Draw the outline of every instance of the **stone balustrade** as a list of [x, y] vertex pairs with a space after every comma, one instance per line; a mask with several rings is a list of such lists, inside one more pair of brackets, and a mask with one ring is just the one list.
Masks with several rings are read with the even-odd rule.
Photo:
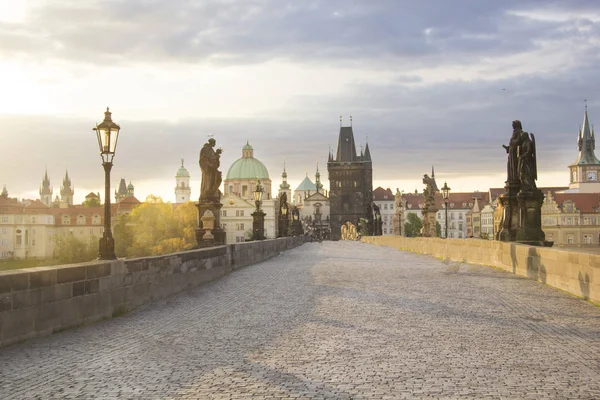
[[381, 236], [377, 237], [362, 237], [362, 242], [397, 248], [402, 250], [425, 254], [448, 260], [493, 266], [520, 276], [527, 277], [560, 289], [593, 302], [600, 304], [600, 255], [552, 248], [531, 246], [515, 243], [473, 239], [412, 238], [399, 236]]
[[225, 275], [236, 269], [265, 260], [304, 243], [304, 236], [242, 243], [188, 251], [159, 256], [109, 261], [95, 261], [86, 263], [5, 271], [0, 271], [0, 347], [26, 339], [49, 334], [76, 326], [123, 314], [143, 304], [172, 295], [197, 286]]

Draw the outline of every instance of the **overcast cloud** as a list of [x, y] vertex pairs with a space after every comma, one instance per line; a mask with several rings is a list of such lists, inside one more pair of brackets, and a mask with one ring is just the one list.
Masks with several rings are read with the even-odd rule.
[[[512, 119], [522, 119], [525, 130], [536, 133], [541, 185], [567, 185], [567, 165], [577, 157], [576, 136], [587, 98], [590, 120], [600, 120], [600, 101], [593, 96], [600, 92], [600, 3], [592, 0], [532, 1], [331, 1], [229, 0], [225, 1], [63, 0], [22, 0], [20, 10], [0, 20], [0, 105], [3, 155], [0, 180], [14, 196], [33, 197], [47, 167], [56, 193], [67, 167], [79, 200], [90, 190], [102, 191], [102, 170], [91, 128], [100, 120], [107, 104], [122, 129], [112, 183], [122, 177], [142, 185], [141, 199], [151, 192], [171, 200], [175, 174], [182, 156], [192, 176], [192, 184], [199, 185], [198, 152], [210, 133], [225, 150], [222, 162], [224, 175], [248, 139], [270, 172], [274, 185], [279, 184], [284, 157], [291, 182], [299, 182], [307, 171], [313, 177], [317, 160], [325, 182], [328, 146], [336, 146], [340, 115], [353, 117], [356, 142], [364, 144], [367, 136], [374, 162], [375, 184], [414, 183], [435, 164], [437, 176], [457, 190], [485, 190], [490, 186], [501, 186], [506, 157], [501, 146], [510, 136]], [[552, 181], [559, 173], [564, 173], [564, 180]]]

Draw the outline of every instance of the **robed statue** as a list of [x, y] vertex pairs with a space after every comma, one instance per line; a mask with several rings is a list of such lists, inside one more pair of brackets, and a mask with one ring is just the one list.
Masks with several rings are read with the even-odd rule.
[[537, 166], [535, 142], [535, 136], [523, 131], [521, 122], [518, 120], [512, 121], [513, 132], [508, 146], [503, 144], [503, 146], [508, 154], [507, 171], [507, 183], [520, 184], [520, 190], [526, 192], [533, 191], [536, 187], [535, 180], [537, 180]]
[[222, 152], [220, 148], [215, 150], [216, 141], [214, 138], [210, 138], [207, 143], [205, 143], [200, 152], [199, 163], [202, 173], [200, 200], [201, 203], [218, 202], [221, 194], [219, 190], [222, 180], [222, 173], [218, 169], [220, 165], [220, 156]]
[[435, 204], [435, 193], [437, 186], [433, 178], [431, 178], [426, 174], [424, 174], [422, 182], [426, 185], [423, 192], [423, 195], [425, 203], [424, 208], [426, 209], [430, 206]]

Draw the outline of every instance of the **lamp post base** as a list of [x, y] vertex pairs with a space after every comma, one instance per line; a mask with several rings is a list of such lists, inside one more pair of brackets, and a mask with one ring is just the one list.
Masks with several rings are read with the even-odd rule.
[[103, 236], [99, 241], [99, 255], [98, 260], [113, 260], [117, 259], [114, 249], [114, 237], [109, 237]]

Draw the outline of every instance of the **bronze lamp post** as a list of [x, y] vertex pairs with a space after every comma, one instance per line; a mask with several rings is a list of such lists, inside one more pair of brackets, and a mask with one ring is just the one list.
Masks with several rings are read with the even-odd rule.
[[445, 182], [443, 187], [441, 188], [442, 194], [443, 200], [444, 198], [445, 208], [445, 238], [448, 238], [448, 205], [449, 193], [451, 189], [447, 186], [447, 182]]
[[120, 130], [120, 126], [112, 121], [111, 116], [108, 106], [105, 113], [104, 120], [93, 129], [96, 133], [105, 174], [105, 194], [104, 227], [103, 235], [99, 242], [99, 260], [112, 260], [116, 259], [114, 248], [114, 240], [111, 229], [110, 188], [110, 172], [112, 168], [118, 138]]
[[260, 207], [261, 207], [264, 190], [259, 179], [254, 192], [254, 196], [256, 207], [255, 213], [252, 213], [253, 219], [253, 233], [252, 240], [265, 240], [264, 231], [264, 218], [266, 214], [262, 211]]

